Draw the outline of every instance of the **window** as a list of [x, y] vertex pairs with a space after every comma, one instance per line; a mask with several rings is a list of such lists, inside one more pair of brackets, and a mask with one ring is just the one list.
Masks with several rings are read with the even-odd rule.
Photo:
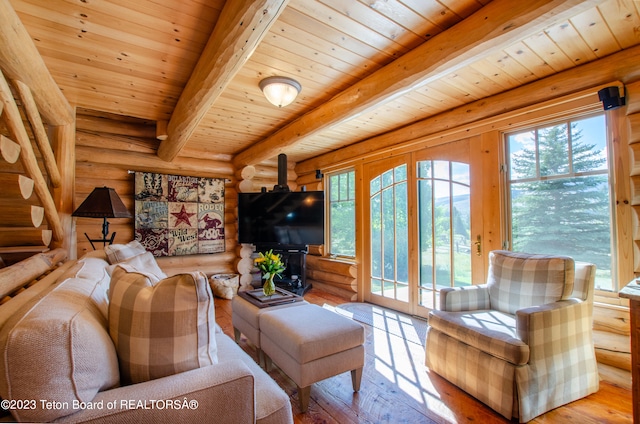
[[409, 302], [409, 272], [408, 209], [407, 164], [402, 164], [377, 176], [370, 181], [370, 194], [371, 274], [371, 293], [405, 302]]
[[439, 160], [425, 160], [417, 163], [419, 215], [420, 271], [420, 305], [433, 309], [438, 306], [439, 289], [446, 287], [466, 286], [472, 284], [471, 277], [470, 200], [470, 176], [469, 165], [465, 163]]
[[531, 253], [560, 254], [572, 256], [575, 260], [595, 263], [597, 267], [596, 289], [615, 292], [613, 236], [615, 225], [611, 204], [609, 169], [610, 161], [606, 138], [606, 120], [604, 114], [561, 122], [551, 125], [532, 128], [505, 136], [508, 166], [507, 193], [509, 200], [511, 250]]
[[329, 242], [328, 251], [330, 255], [349, 257], [355, 257], [355, 171], [352, 170], [330, 175], [328, 179], [329, 197]]

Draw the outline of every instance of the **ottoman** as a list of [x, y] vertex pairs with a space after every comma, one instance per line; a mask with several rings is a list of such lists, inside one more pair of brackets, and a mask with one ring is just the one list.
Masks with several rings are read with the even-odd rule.
[[240, 335], [244, 334], [251, 343], [256, 347], [260, 366], [264, 368], [265, 364], [261, 348], [260, 337], [260, 315], [265, 312], [284, 308], [292, 308], [309, 303], [305, 301], [290, 303], [262, 308], [254, 305], [240, 296], [234, 296], [232, 300], [232, 323], [234, 330], [234, 337], [237, 344], [240, 340]]
[[260, 316], [260, 338], [261, 348], [264, 353], [267, 371], [272, 361], [298, 385], [301, 412], [306, 412], [309, 403], [310, 387], [314, 383], [347, 371], [351, 371], [353, 391], [359, 391], [364, 363], [364, 327], [359, 323], [316, 305], [307, 304], [296, 307], [265, 311]]

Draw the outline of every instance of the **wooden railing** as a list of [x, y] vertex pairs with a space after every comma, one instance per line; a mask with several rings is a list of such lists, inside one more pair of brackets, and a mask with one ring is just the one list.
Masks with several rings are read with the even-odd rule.
[[[3, 159], [10, 163], [15, 163], [19, 158], [24, 174], [10, 173], [0, 174], [0, 181], [5, 182], [8, 190], [4, 190], [0, 221], [3, 227], [25, 227], [30, 225], [38, 229], [46, 218], [48, 228], [41, 231], [40, 240], [27, 242], [31, 245], [48, 246], [52, 239], [61, 240], [63, 236], [63, 229], [47, 181], [40, 168], [37, 157], [9, 83], [0, 70], [0, 100], [2, 101], [4, 122], [12, 138], [2, 136], [1, 142]], [[29, 121], [50, 181], [53, 187], [60, 186], [60, 174], [43, 124], [28, 87], [19, 81], [13, 84], [15, 90], [19, 95]], [[4, 246], [5, 251], [14, 247], [24, 250], [23, 246]], [[37, 200], [31, 200], [33, 192], [36, 196]], [[7, 199], [12, 194], [16, 195], [14, 199]]]

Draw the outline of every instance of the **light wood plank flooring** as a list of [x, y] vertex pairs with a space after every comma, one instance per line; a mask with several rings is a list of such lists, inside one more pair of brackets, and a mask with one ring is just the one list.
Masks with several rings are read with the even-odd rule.
[[[360, 392], [352, 392], [350, 372], [313, 384], [308, 412], [303, 414], [299, 411], [296, 385], [276, 367], [269, 373], [290, 396], [296, 423], [465, 423], [504, 423], [517, 422], [507, 420], [434, 373], [430, 372], [424, 365], [424, 348], [418, 344], [407, 341], [399, 337], [366, 325], [366, 361]], [[556, 409], [536, 418], [531, 422], [540, 424], [573, 422], [582, 424], [599, 423], [632, 423], [631, 391], [605, 383], [601, 383], [599, 392], [588, 397]], [[226, 334], [233, 338], [231, 314], [231, 301], [216, 298], [216, 320]], [[339, 297], [313, 288], [305, 294], [305, 300], [311, 303], [334, 307], [347, 301]], [[254, 348], [243, 335], [240, 346], [257, 361], [257, 356]]]

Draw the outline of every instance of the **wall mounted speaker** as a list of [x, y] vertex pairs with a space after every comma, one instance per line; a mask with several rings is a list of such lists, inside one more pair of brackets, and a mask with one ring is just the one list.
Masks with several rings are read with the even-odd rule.
[[602, 89], [598, 91], [598, 95], [601, 102], [602, 100], [604, 110], [615, 109], [625, 105], [625, 98], [620, 96], [620, 89], [616, 86], [611, 86]]

